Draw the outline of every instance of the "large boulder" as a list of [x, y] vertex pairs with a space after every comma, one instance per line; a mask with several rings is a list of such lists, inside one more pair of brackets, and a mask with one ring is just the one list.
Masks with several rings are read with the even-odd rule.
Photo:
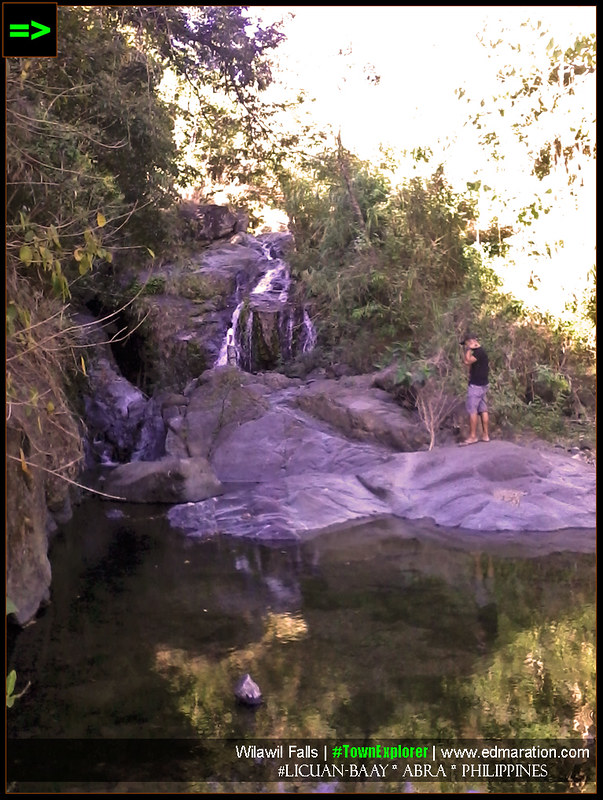
[[[253, 383], [253, 377], [233, 367], [226, 366], [206, 371], [196, 380], [187, 397], [188, 403], [186, 407], [181, 407], [178, 414], [171, 417], [168, 422], [169, 429], [166, 446], [168, 454], [181, 455], [185, 453], [190, 456], [212, 457], [216, 450], [218, 439], [224, 430], [236, 430], [247, 421], [261, 417], [269, 407], [265, 397], [269, 391], [263, 387]], [[257, 451], [257, 439], [250, 448]]]
[[[270, 457], [263, 462], [251, 455], [247, 470], [235, 474], [246, 486], [202, 502], [171, 508], [168, 516], [172, 525], [193, 537], [213, 536], [218, 531], [224, 534], [266, 541], [292, 541], [331, 528], [377, 517], [397, 516], [406, 519], [432, 521], [447, 528], [458, 527], [466, 537], [468, 531], [551, 531], [595, 529], [595, 472], [585, 464], [562, 455], [533, 450], [506, 442], [492, 442], [468, 448], [448, 447], [426, 452], [397, 454], [384, 458], [364, 452], [364, 461], [371, 465], [355, 474], [350, 471], [351, 453], [325, 471], [316, 468], [316, 463], [328, 464], [324, 456], [314, 463], [303, 462], [304, 451], [311, 449], [304, 442], [298, 452], [298, 472], [286, 469], [277, 475], [280, 456]], [[273, 441], [267, 440], [269, 454]]]
[[222, 534], [265, 541], [288, 541], [297, 540], [310, 533], [340, 525], [391, 514], [390, 507], [350, 474], [336, 474], [320, 472], [310, 472], [278, 478], [270, 472], [264, 473], [264, 480], [245, 489], [239, 486], [236, 492], [186, 506], [175, 506], [167, 513], [171, 524], [193, 538], [204, 538], [214, 535], [219, 530]]
[[185, 201], [180, 205], [179, 212], [182, 219], [187, 220], [194, 238], [209, 241], [228, 237], [238, 232], [245, 232], [249, 224], [249, 215], [244, 211], [240, 210], [234, 211], [227, 207], [215, 204], [202, 204], [191, 201]]
[[387, 457], [389, 450], [367, 435], [365, 443], [356, 438], [351, 441], [341, 432], [296, 408], [297, 399], [309, 388], [298, 380], [274, 373], [252, 375], [230, 367], [222, 367], [205, 372], [188, 391], [188, 405], [180, 408], [168, 422], [167, 452], [173, 455], [204, 456], [208, 458], [220, 479], [224, 481], [263, 481], [270, 478], [318, 472], [344, 474], [353, 473]]
[[252, 237], [247, 235], [238, 235], [232, 241], [216, 243], [204, 251], [198, 261], [189, 274], [198, 275], [210, 284], [216, 285], [218, 281], [229, 282], [231, 295], [238, 288], [246, 287], [269, 268], [270, 262], [260, 243]]
[[582, 462], [551, 451], [531, 449], [503, 441], [492, 441], [465, 447], [444, 447], [428, 452], [397, 454], [385, 463], [358, 474], [359, 480], [378, 497], [389, 505], [394, 514], [409, 519], [430, 518], [440, 525], [478, 530], [520, 530], [547, 531], [565, 528], [595, 528], [596, 480], [595, 470]]
[[199, 501], [222, 494], [223, 487], [206, 459], [201, 457], [193, 458], [167, 457], [161, 460], [149, 462], [133, 462], [116, 467], [105, 478], [102, 491], [116, 498], [131, 502], [146, 503], [169, 503], [173, 504]]
[[387, 392], [373, 385], [373, 375], [343, 378], [337, 381], [329, 380], [319, 380], [307, 386], [306, 390], [300, 393], [296, 400], [299, 407], [308, 413], [328, 422], [348, 437], [371, 441], [378, 441], [396, 450], [407, 452], [425, 449], [429, 442], [429, 437], [418, 416], [400, 407]]
[[145, 414], [147, 399], [141, 390], [134, 386], [120, 374], [112, 358], [108, 353], [101, 351], [100, 357], [98, 352], [92, 354], [88, 368], [89, 384], [84, 398], [89, 462], [121, 462], [130, 458], [137, 446], [141, 427]]
[[210, 241], [231, 236], [236, 233], [246, 231], [249, 223], [249, 215], [242, 211], [234, 212], [227, 207], [213, 204], [198, 205], [196, 217], [199, 221], [198, 238]]

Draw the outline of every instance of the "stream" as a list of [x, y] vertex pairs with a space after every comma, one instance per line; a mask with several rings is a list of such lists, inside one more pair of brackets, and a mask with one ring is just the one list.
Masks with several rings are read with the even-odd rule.
[[[263, 544], [221, 534], [202, 540], [187, 537], [168, 525], [165, 506], [115, 504], [87, 498], [55, 536], [50, 553], [53, 570], [52, 601], [33, 624], [9, 638], [9, 668], [18, 671], [18, 687], [32, 683], [8, 714], [8, 734], [22, 745], [12, 760], [13, 791], [241, 791], [318, 792], [509, 791], [509, 783], [475, 778], [469, 781], [405, 780], [390, 775], [387, 782], [365, 782], [278, 780], [273, 761], [235, 759], [232, 741], [441, 741], [494, 738], [587, 741], [588, 718], [594, 708], [595, 567], [594, 546], [571, 546], [571, 535], [450, 531], [426, 523], [387, 518], [337, 528], [298, 542]], [[238, 704], [232, 691], [237, 679], [248, 672], [260, 687], [265, 701], [256, 710]], [[538, 785], [538, 791], [568, 792], [568, 775]], [[203, 758], [190, 758], [190, 743], [203, 745]], [[511, 791], [532, 790], [522, 781]]]

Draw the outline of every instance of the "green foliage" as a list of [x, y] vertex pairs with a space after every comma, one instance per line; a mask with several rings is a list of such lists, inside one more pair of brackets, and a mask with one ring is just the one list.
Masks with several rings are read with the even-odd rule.
[[594, 424], [594, 409], [587, 410], [580, 401], [581, 393], [594, 389], [595, 371], [592, 344], [579, 327], [561, 322], [548, 315], [533, 311], [511, 295], [501, 291], [500, 284], [487, 266], [477, 265], [470, 272], [464, 291], [450, 298], [447, 314], [448, 323], [461, 333], [468, 327], [476, 327], [490, 360], [490, 397], [493, 421], [509, 431], [532, 430], [545, 438], [557, 440], [576, 440], [576, 424], [585, 433]]
[[[268, 54], [282, 39], [275, 26], [252, 28], [243, 7], [155, 7], [61, 6], [58, 11], [61, 34], [57, 59], [13, 59], [7, 66], [7, 126], [6, 173], [7, 267], [37, 290], [53, 293], [65, 302], [85, 276], [101, 264], [120, 266], [122, 250], [132, 257], [154, 257], [153, 250], [164, 252], [178, 233], [174, 215], [166, 211], [175, 196], [176, 183], [183, 177], [174, 138], [176, 106], [166, 101], [159, 88], [168, 68], [177, 81], [184, 81], [200, 95], [210, 90], [191, 136], [209, 142], [219, 128], [226, 157], [237, 158], [234, 142], [245, 128], [248, 144], [265, 124], [263, 113], [268, 111], [257, 95], [271, 82]], [[7, 329], [14, 329], [16, 316], [32, 313], [9, 296]], [[228, 98], [240, 119], [231, 130], [222, 112], [223, 98]], [[153, 280], [144, 291], [158, 294], [163, 288]], [[207, 152], [204, 165], [213, 157]]]
[[[70, 319], [70, 305], [109, 293], [98, 302], [108, 307], [123, 291], [115, 275], [122, 267], [137, 267], [141, 261], [165, 255], [179, 237], [176, 214], [170, 209], [179, 185], [186, 182], [174, 137], [177, 109], [159, 89], [168, 69], [178, 82], [192, 86], [205, 103], [186, 135], [206, 144], [216, 135], [219, 153], [207, 149], [197, 167], [196, 178], [209, 165], [218, 167], [258, 139], [266, 146], [268, 131], [259, 94], [271, 81], [268, 55], [281, 39], [275, 27], [250, 26], [244, 7], [59, 6], [59, 49], [56, 59], [12, 58], [6, 67], [6, 222], [7, 440], [11, 509], [7, 516], [8, 538], [21, 553], [23, 540], [35, 534], [44, 504], [59, 508], [66, 499], [67, 484], [76, 478], [83, 454], [81, 422], [77, 414], [87, 370], [80, 327]], [[149, 351], [149, 360], [167, 356], [158, 369], [182, 382], [186, 373], [183, 364], [203, 371], [206, 359], [191, 344], [181, 343], [180, 351]], [[152, 277], [142, 293], [153, 296], [166, 290], [164, 278]], [[122, 317], [135, 327], [141, 321], [136, 314], [151, 297], [141, 297], [140, 307]], [[166, 338], [179, 321], [162, 319]], [[223, 111], [226, 101], [236, 123], [231, 125]], [[33, 503], [36, 513], [21, 513]], [[155, 374], [144, 379], [152, 388]]]
[[[388, 176], [348, 155], [347, 162], [348, 184], [335, 154], [329, 153], [310, 165], [305, 176], [285, 180], [282, 186], [296, 244], [293, 266], [310, 296], [321, 343], [331, 358], [344, 360], [359, 371], [395, 364], [397, 400], [414, 409], [422, 385], [439, 386], [443, 396], [464, 396], [467, 372], [461, 363], [458, 342], [469, 326], [476, 328], [490, 357], [492, 421], [510, 430], [530, 429], [547, 438], [575, 439], [577, 422], [587, 432], [595, 414], [580, 401], [581, 392], [592, 392], [594, 376], [594, 343], [583, 328], [529, 308], [525, 303], [503, 290], [502, 281], [492, 267], [493, 261], [506, 251], [508, 231], [495, 222], [481, 237], [481, 253], [467, 244], [468, 232], [474, 223], [476, 186], [472, 183], [465, 197], [451, 191], [440, 168], [428, 181], [415, 177], [394, 188]], [[351, 193], [361, 210], [365, 231], [352, 206]]]
[[225, 303], [228, 296], [228, 287], [222, 288], [216, 281], [212, 281], [211, 277], [199, 273], [195, 270], [189, 272], [181, 271], [169, 277], [166, 286], [166, 290], [168, 293], [192, 299], [196, 301], [201, 302], [213, 299], [218, 303]]
[[595, 650], [590, 632], [594, 630], [595, 610], [593, 604], [585, 604], [576, 619], [558, 619], [552, 622], [542, 622], [519, 632], [513, 632], [508, 622], [502, 636], [508, 640], [502, 643], [487, 673], [472, 679], [473, 703], [483, 721], [483, 735], [504, 738], [555, 738], [561, 720], [569, 720], [576, 712], [576, 708], [584, 704], [590, 707], [594, 704], [594, 693], [596, 685], [596, 667]]
[[[15, 694], [15, 690], [17, 678], [17, 672], [13, 669], [8, 674], [6, 680], [6, 707], [9, 708], [13, 707], [15, 700], [19, 698], [28, 688], [27, 686], [22, 692]], [[6, 616], [12, 613], [17, 613], [17, 608], [11, 599], [7, 595], [6, 600]]]
[[[594, 33], [580, 36], [573, 42], [559, 43], [539, 23], [524, 23], [515, 35], [520, 38], [523, 49], [520, 56], [520, 48], [507, 33], [504, 37], [490, 43], [494, 54], [505, 60], [498, 73], [500, 92], [489, 103], [481, 102], [481, 109], [472, 120], [475, 126], [485, 132], [481, 135], [482, 145], [499, 147], [502, 136], [492, 135], [492, 126], [496, 130], [509, 129], [532, 161], [534, 173], [539, 180], [549, 176], [558, 162], [562, 162], [569, 178], [572, 168], [579, 168], [582, 155], [592, 159], [595, 153], [594, 131], [588, 105], [590, 98], [584, 92], [596, 76], [596, 38]], [[550, 124], [550, 119], [556, 119], [556, 124]]]
[[13, 706], [16, 698], [14, 694], [14, 690], [15, 688], [17, 675], [15, 670], [11, 670], [6, 679], [6, 706], [9, 708]]
[[[474, 100], [470, 120], [482, 149], [475, 152], [474, 174], [484, 176], [494, 189], [481, 188], [480, 215], [489, 228], [488, 237], [480, 238], [485, 256], [500, 258], [500, 270], [506, 272], [513, 291], [531, 306], [567, 319], [593, 319], [585, 311], [592, 297], [592, 286], [588, 274], [595, 258], [596, 128], [596, 39], [594, 30], [583, 29], [576, 37], [574, 24], [552, 33], [535, 17], [517, 27], [489, 32], [484, 41], [496, 72], [496, 84], [492, 95]], [[493, 221], [505, 220], [499, 237], [494, 236]]]
[[[99, 7], [59, 7], [60, 42], [57, 59], [16, 59], [10, 62], [7, 80], [7, 221], [16, 226], [21, 211], [37, 226], [52, 227], [70, 244], [101, 216], [106, 240], [115, 247], [166, 249], [174, 235], [174, 220], [164, 212], [175, 197], [176, 184], [187, 183], [193, 176], [179, 156], [187, 153], [186, 141], [178, 153], [173, 135], [177, 115], [187, 115], [161, 87], [167, 69], [180, 90], [185, 85], [203, 105], [190, 110], [190, 124], [183, 134], [199, 144], [195, 180], [203, 186], [208, 171], [220, 171], [241, 161], [244, 148], [249, 162], [255, 141], [266, 142], [269, 107], [261, 102], [258, 95], [271, 81], [268, 54], [282, 39], [275, 26], [251, 28], [243, 6], [169, 7]], [[15, 242], [17, 253], [27, 242]], [[66, 254], [75, 248], [62, 244]]]
[[[24, 207], [37, 225], [54, 225], [64, 239], [83, 234], [92, 217], [99, 228], [107, 225], [105, 235], [112, 241], [136, 238], [136, 226], [145, 222], [147, 241], [161, 221], [157, 211], [171, 192], [170, 183], [175, 177], [172, 123], [168, 108], [156, 97], [156, 86], [163, 72], [159, 62], [121, 27], [114, 11], [99, 7], [60, 7], [59, 12], [61, 32], [58, 59], [14, 61], [8, 81], [7, 104], [9, 218]], [[132, 207], [143, 210], [132, 216]]]
[[272, 52], [284, 38], [277, 25], [266, 25], [249, 17], [249, 8], [236, 6], [197, 6], [184, 9], [164, 7], [156, 11], [147, 8], [141, 13], [128, 11], [135, 16], [154, 17], [158, 32], [170, 32], [162, 41], [158, 34], [157, 45], [171, 66], [162, 85], [162, 94], [173, 107], [177, 119], [179, 184], [188, 189], [201, 189], [204, 197], [210, 198], [214, 190], [229, 185], [245, 188], [247, 201], [273, 199], [278, 185], [276, 177], [299, 142], [303, 126], [293, 132], [283, 120], [291, 109], [303, 102], [301, 97], [289, 102], [269, 102], [261, 95], [272, 81]]
[[130, 284], [126, 291], [126, 297], [133, 297], [137, 295], [144, 296], [151, 296], [163, 294], [166, 289], [166, 278], [163, 276], [153, 276], [143, 283], [136, 279]]
[[307, 172], [300, 177], [287, 176], [282, 183], [285, 204], [296, 243], [293, 266], [313, 299], [314, 315], [320, 329], [321, 340], [328, 347], [346, 350], [348, 342], [354, 342], [353, 351], [341, 354], [359, 368], [367, 368], [383, 348], [403, 335], [420, 338], [431, 323], [431, 306], [463, 284], [472, 256], [466, 245], [467, 225], [473, 217], [473, 200], [454, 193], [446, 181], [442, 169], [438, 168], [429, 180], [413, 178], [395, 187], [389, 175], [341, 150], [327, 153], [306, 165]]

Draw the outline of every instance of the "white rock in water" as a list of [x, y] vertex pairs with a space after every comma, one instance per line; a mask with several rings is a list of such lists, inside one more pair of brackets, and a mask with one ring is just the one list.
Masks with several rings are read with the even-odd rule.
[[258, 685], [254, 682], [248, 672], [239, 680], [235, 688], [235, 695], [239, 701], [247, 705], [254, 706], [262, 704], [262, 693]]

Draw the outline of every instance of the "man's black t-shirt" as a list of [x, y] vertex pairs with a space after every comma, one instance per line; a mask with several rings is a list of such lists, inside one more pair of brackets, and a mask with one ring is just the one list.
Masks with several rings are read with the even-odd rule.
[[473, 355], [477, 360], [470, 365], [469, 379], [469, 383], [478, 386], [486, 386], [489, 381], [489, 366], [488, 357], [485, 350], [481, 346], [472, 350]]

